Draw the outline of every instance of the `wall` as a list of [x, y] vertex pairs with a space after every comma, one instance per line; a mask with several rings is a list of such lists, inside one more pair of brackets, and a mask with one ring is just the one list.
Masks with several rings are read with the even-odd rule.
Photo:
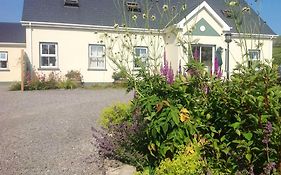
[[0, 82], [7, 82], [20, 81], [21, 79], [21, 61], [20, 63], [21, 51], [23, 49], [25, 49], [23, 45], [16, 45], [18, 44], [13, 45], [9, 44], [10, 45], [5, 45], [0, 43], [0, 51], [7, 51], [8, 53], [8, 66], [7, 70], [1, 70], [0, 68]]
[[[27, 54], [36, 71], [48, 74], [52, 71], [59, 72], [62, 76], [71, 70], [79, 70], [83, 76], [85, 82], [113, 82], [112, 75], [116, 67], [111, 60], [116, 54], [122, 59], [124, 59], [124, 64], [133, 72], [133, 55], [131, 54], [134, 50], [128, 50], [126, 46], [145, 46], [149, 48], [149, 57], [157, 59], [157, 64], [161, 62], [163, 55], [163, 37], [156, 34], [145, 34], [137, 33], [129, 36], [130, 39], [125, 37], [126, 33], [114, 31], [113, 32], [97, 31], [89, 29], [72, 29], [48, 27], [28, 27], [26, 32], [27, 44]], [[39, 65], [40, 50], [39, 45], [40, 42], [53, 42], [58, 43], [58, 60], [59, 70], [40, 70]], [[106, 70], [88, 70], [89, 48], [88, 50], [89, 44], [104, 44], [106, 48]], [[151, 66], [156, 65], [156, 62], [151, 61]], [[156, 44], [160, 47], [155, 47]]]

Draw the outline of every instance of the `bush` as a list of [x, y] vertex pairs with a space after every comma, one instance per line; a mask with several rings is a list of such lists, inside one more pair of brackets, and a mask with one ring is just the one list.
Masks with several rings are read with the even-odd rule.
[[81, 73], [79, 72], [81, 71], [70, 70], [72, 71], [68, 71], [68, 73], [64, 76], [68, 79], [66, 80], [69, 80], [76, 83], [76, 85], [81, 86], [83, 85], [83, 77]]
[[176, 154], [172, 160], [168, 158], [161, 162], [159, 166], [159, 167], [156, 168], [155, 175], [194, 175], [205, 174], [206, 170], [206, 164], [202, 158], [200, 154], [200, 148], [198, 145], [194, 144], [190, 144], [187, 146], [177, 154]]
[[117, 124], [121, 124], [122, 123], [130, 120], [130, 104], [126, 103], [118, 103], [104, 109], [103, 110], [100, 116], [100, 118], [99, 122], [104, 128], [108, 128], [111, 125]]
[[21, 90], [21, 82], [15, 82], [11, 84], [9, 88], [10, 91], [17, 91]]
[[[195, 144], [193, 139], [196, 135], [207, 141], [202, 148], [202, 156], [209, 164], [205, 164], [213, 174], [233, 174], [237, 173], [248, 174], [273, 174], [281, 160], [281, 121], [280, 117], [281, 109], [281, 88], [277, 80], [278, 76], [277, 70], [263, 64], [257, 64], [250, 68], [240, 66], [233, 74], [230, 81], [223, 81], [206, 73], [200, 64], [191, 63], [187, 65], [189, 72], [185, 75], [178, 76], [173, 83], [167, 82], [167, 78], [160, 75], [153, 75], [143, 72], [139, 79], [131, 79], [128, 84], [130, 89], [135, 89], [135, 97], [132, 101], [131, 113], [126, 122], [110, 125], [106, 131], [109, 135], [104, 134], [99, 143], [105, 155], [139, 166], [139, 162], [143, 162], [139, 168], [144, 169], [148, 166], [152, 173], [155, 169], [163, 174], [166, 170], [177, 171], [171, 164], [180, 165], [190, 158], [178, 153], [184, 145]], [[142, 155], [138, 157], [134, 155]]]
[[77, 84], [77, 82], [69, 80], [70, 79], [65, 79], [67, 80], [61, 81], [58, 83], [58, 88], [63, 89], [74, 89], [80, 86]]

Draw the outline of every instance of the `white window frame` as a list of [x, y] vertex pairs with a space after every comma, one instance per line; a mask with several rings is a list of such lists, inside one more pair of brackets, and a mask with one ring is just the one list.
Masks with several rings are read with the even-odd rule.
[[[149, 52], [148, 54], [149, 50], [148, 52], [148, 47], [144, 46], [137, 46], [135, 47], [134, 48], [134, 54], [133, 63], [133, 67], [134, 69], [138, 69], [142, 68], [140, 66], [136, 66], [136, 65], [135, 61], [137, 57], [141, 57], [140, 58], [143, 64], [147, 66], [148, 62], [148, 58]], [[136, 53], [137, 53], [136, 50], [138, 49], [142, 49], [146, 50], [146, 54], [145, 55], [137, 56]]]
[[[89, 51], [88, 66], [89, 70], [106, 70], [106, 62], [105, 45], [97, 44], [89, 44]], [[103, 52], [102, 56], [98, 56], [92, 55], [92, 48], [94, 47], [102, 47], [103, 51]], [[99, 60], [100, 60], [102, 59], [104, 60], [104, 64], [103, 66], [99, 66]], [[96, 60], [97, 64], [96, 66], [91, 66], [91, 61], [94, 61], [92, 60]]]
[[[58, 43], [52, 42], [40, 42], [40, 68], [52, 69], [57, 68], [58, 68]], [[55, 47], [55, 54], [45, 54], [41, 53], [43, 52], [43, 45], [48, 45], [49, 48], [50, 45], [54, 45]], [[52, 66], [52, 65], [45, 66], [41, 64], [43, 64], [43, 57], [55, 57], [56, 63], [55, 61], [55, 65]], [[48, 62], [50, 62], [49, 60]]]
[[[212, 48], [212, 62], [211, 60], [212, 64], [211, 73], [214, 73], [214, 69], [215, 65], [214, 66], [215, 60], [215, 53], [216, 47], [215, 45], [201, 44], [192, 44], [191, 47], [191, 54], [194, 54], [192, 49], [194, 48], [192, 47], [199, 47], [199, 53], [200, 51], [199, 56], [199, 62], [202, 63], [202, 47], [207, 47]], [[205, 66], [205, 70], [208, 71], [208, 67], [204, 65]]]
[[3, 60], [0, 56], [0, 62], [6, 62], [6, 67], [3, 67], [5, 68], [0, 67], [0, 70], [4, 70], [8, 69], [8, 52], [6, 51], [0, 51], [0, 55], [5, 55], [4, 59]]
[[[249, 57], [248, 64], [249, 68], [252, 64], [252, 62], [259, 61], [260, 59], [260, 52], [262, 52], [258, 49], [249, 49], [248, 52], [248, 59]], [[253, 53], [257, 54], [257, 58], [253, 58], [252, 56], [253, 56], [252, 52]]]

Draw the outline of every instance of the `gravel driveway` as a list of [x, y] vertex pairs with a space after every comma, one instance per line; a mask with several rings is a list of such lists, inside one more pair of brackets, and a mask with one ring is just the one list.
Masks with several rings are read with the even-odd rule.
[[92, 174], [97, 175], [102, 174], [102, 170], [98, 166], [99, 159], [97, 159], [95, 145], [91, 144], [93, 140], [91, 134], [91, 127], [96, 125], [96, 122], [101, 110], [105, 107], [119, 101], [128, 101], [133, 96], [130, 94], [126, 94], [124, 90], [118, 89], [90, 90], [85, 90], [81, 89], [75, 90], [57, 90], [41, 91], [19, 92], [11, 92], [7, 91], [6, 87], [0, 86], [0, 175], [16, 175], [20, 174], [27, 175], [43, 175], [47, 174], [54, 175], [84, 175]]

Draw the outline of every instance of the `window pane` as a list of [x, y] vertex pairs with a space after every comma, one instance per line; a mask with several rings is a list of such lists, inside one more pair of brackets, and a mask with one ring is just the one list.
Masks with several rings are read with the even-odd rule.
[[140, 55], [140, 50], [141, 49], [137, 48], [135, 50], [135, 54], [138, 58]]
[[92, 44], [91, 49], [90, 56], [92, 57], [96, 57], [97, 55], [97, 48], [93, 45]]
[[98, 67], [100, 68], [104, 68], [105, 67], [105, 63], [104, 58], [99, 58], [98, 61]]
[[212, 47], [202, 47], [201, 50], [201, 62], [205, 65], [208, 70], [208, 72], [211, 72], [212, 70]]
[[97, 58], [90, 58], [90, 62], [89, 65], [90, 63], [89, 67], [92, 68], [98, 67], [97, 66], [97, 61], [98, 63]]
[[0, 61], [7, 61], [7, 53], [5, 52], [0, 52]]
[[44, 44], [42, 44], [42, 54], [48, 54], [48, 45]]
[[49, 57], [49, 66], [56, 66], [56, 57]]
[[97, 55], [98, 57], [102, 57], [103, 55], [103, 46], [97, 46]]
[[7, 61], [0, 61], [0, 68], [7, 68]]
[[195, 60], [200, 60], [200, 47], [194, 46], [192, 46], [192, 53]]
[[49, 60], [48, 62], [49, 58], [47, 57], [41, 57], [41, 62], [42, 66], [49, 66]]
[[56, 54], [55, 51], [56, 51], [55, 46], [55, 44], [50, 44], [49, 47], [49, 54]]

